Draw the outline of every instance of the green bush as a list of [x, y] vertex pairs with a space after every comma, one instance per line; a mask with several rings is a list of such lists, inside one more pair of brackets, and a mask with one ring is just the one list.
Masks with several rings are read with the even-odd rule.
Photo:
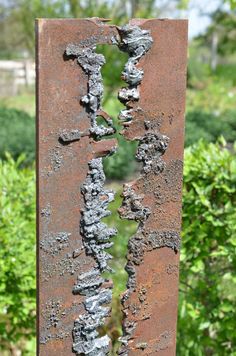
[[197, 108], [195, 111], [191, 111], [187, 113], [186, 118], [186, 124], [185, 145], [189, 146], [195, 143], [200, 139], [203, 139], [208, 142], [215, 142], [222, 134], [229, 144], [236, 140], [236, 110], [229, 110], [224, 113], [220, 115], [206, 112]]
[[223, 79], [229, 81], [227, 82], [231, 82], [232, 87], [235, 87], [236, 85], [236, 65], [232, 63], [233, 64], [227, 64], [221, 65], [223, 64], [218, 64], [217, 68], [216, 69], [215, 75], [218, 77], [223, 78]]
[[35, 154], [35, 124], [34, 120], [30, 115], [23, 111], [1, 107], [0, 108], [0, 157], [3, 158], [5, 157], [5, 152], [9, 152], [13, 158], [17, 159], [22, 153], [25, 153], [26, 157], [24, 161], [25, 164], [29, 164], [34, 160]]
[[185, 151], [184, 185], [183, 196], [183, 243], [181, 252], [180, 293], [178, 332], [178, 354], [183, 356], [194, 355], [198, 356], [209, 355], [221, 356], [228, 355], [236, 355], [235, 311], [236, 307], [236, 169], [235, 152], [231, 152], [224, 147], [225, 143], [223, 139], [215, 144], [207, 144], [202, 142]]
[[0, 349], [7, 349], [13, 352], [14, 348], [25, 350], [27, 349], [26, 343], [30, 341], [35, 333], [35, 298], [36, 294], [35, 275], [35, 262], [36, 258], [35, 235], [35, 179], [34, 170], [29, 168], [19, 169], [19, 167], [22, 163], [24, 157], [20, 157], [16, 162], [8, 156], [6, 161], [0, 160], [0, 208], [1, 212], [0, 227]]

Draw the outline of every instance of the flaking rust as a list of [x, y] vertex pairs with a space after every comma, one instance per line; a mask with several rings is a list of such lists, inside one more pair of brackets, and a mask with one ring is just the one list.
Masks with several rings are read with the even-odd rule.
[[127, 289], [122, 298], [124, 316], [122, 345], [119, 351], [119, 355], [175, 355], [177, 307], [179, 253], [180, 247], [182, 170], [183, 148], [184, 116], [187, 29], [186, 21], [133, 20], [130, 24], [118, 29], [121, 37], [120, 49], [126, 51], [130, 56], [122, 74], [123, 79], [128, 83], [128, 87], [120, 89], [118, 96], [121, 102], [127, 106], [121, 111], [119, 118], [124, 127], [123, 134], [128, 140], [138, 140], [136, 159], [142, 163], [141, 174], [137, 180], [124, 185], [122, 206], [119, 210], [121, 218], [132, 219], [139, 222], [138, 230], [135, 235], [129, 240], [126, 270], [128, 274]]

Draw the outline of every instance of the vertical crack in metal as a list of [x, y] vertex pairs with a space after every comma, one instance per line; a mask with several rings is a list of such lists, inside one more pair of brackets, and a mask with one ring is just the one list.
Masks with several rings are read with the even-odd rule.
[[[109, 239], [116, 234], [116, 229], [109, 227], [100, 220], [111, 213], [107, 210], [108, 205], [114, 198], [114, 191], [104, 189], [105, 177], [103, 169], [102, 157], [92, 159], [88, 164], [89, 170], [86, 179], [81, 189], [84, 199], [84, 207], [80, 223], [83, 240], [83, 244], [87, 255], [92, 256], [97, 263], [90, 271], [79, 275], [73, 289], [73, 294], [85, 295], [84, 305], [86, 312], [75, 320], [73, 331], [73, 350], [77, 355], [102, 356], [108, 354], [110, 340], [108, 336], [99, 336], [98, 328], [104, 325], [105, 319], [110, 315], [110, 307], [105, 305], [111, 304], [112, 294], [112, 283], [102, 277], [102, 273], [111, 270], [107, 262], [113, 257], [104, 250], [111, 247], [113, 243]], [[95, 52], [96, 47], [83, 47], [72, 44], [69, 44], [66, 49], [67, 56], [72, 56], [76, 57], [79, 64], [88, 76], [88, 92], [81, 100], [86, 107], [89, 115], [91, 125], [88, 133], [79, 134], [75, 129], [73, 132], [63, 132], [60, 138], [64, 141], [76, 140], [83, 136], [87, 135], [91, 136], [95, 139], [99, 139], [106, 135], [114, 134], [112, 122], [108, 115], [101, 110], [101, 101], [103, 93], [103, 82], [101, 72], [101, 68], [105, 63], [105, 59], [103, 55]], [[98, 115], [103, 117], [109, 126], [98, 125], [97, 120]]]

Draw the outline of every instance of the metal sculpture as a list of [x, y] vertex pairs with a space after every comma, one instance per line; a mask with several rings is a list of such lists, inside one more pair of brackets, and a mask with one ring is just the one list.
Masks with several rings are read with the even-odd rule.
[[[187, 28], [186, 21], [165, 20], [133, 20], [127, 25], [120, 27], [106, 24], [104, 19], [93, 19], [37, 20], [37, 135], [38, 158], [37, 162], [38, 216], [38, 355], [78, 355], [101, 356], [109, 354], [110, 342], [108, 335], [100, 336], [99, 329], [105, 322], [110, 313], [110, 304], [112, 297], [112, 281], [103, 278], [103, 272], [109, 270], [110, 253], [106, 250], [112, 245], [111, 239], [116, 233], [116, 229], [108, 227], [101, 219], [109, 214], [108, 205], [114, 198], [114, 193], [104, 188], [105, 178], [103, 170], [102, 157], [114, 153], [117, 147], [116, 139], [101, 139], [115, 132], [111, 118], [102, 109], [103, 82], [100, 68], [105, 64], [104, 56], [96, 52], [96, 44], [117, 45], [120, 50], [128, 53], [129, 57], [121, 76], [128, 86], [119, 90], [118, 97], [126, 107], [119, 113], [119, 118], [124, 127], [122, 133], [126, 139], [139, 141], [136, 157], [142, 164], [140, 176], [136, 181], [125, 184], [123, 192], [123, 203], [119, 211], [121, 218], [131, 219], [139, 222], [137, 233], [129, 240], [126, 270], [129, 276], [127, 289], [122, 298], [124, 317], [124, 332], [121, 342], [120, 355], [149, 355], [154, 354], [175, 355], [179, 255], [181, 222], [181, 201], [186, 61]], [[98, 125], [97, 117], [102, 117], [107, 125]]]

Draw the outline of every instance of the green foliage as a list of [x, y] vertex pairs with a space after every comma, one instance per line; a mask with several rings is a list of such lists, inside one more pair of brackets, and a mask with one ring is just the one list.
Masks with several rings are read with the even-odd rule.
[[[192, 88], [189, 88], [187, 94], [186, 132], [185, 137], [185, 141], [186, 147], [196, 142], [201, 138], [209, 142], [214, 142], [222, 134], [229, 143], [236, 141], [236, 116], [235, 103], [236, 93], [234, 85], [235, 75], [230, 75], [231, 71], [235, 70], [235, 65], [230, 66], [220, 66], [214, 76], [206, 76], [206, 77], [196, 74], [196, 70], [190, 70], [190, 83]], [[197, 68], [199, 63], [195, 62]]]
[[189, 146], [195, 143], [200, 139], [203, 139], [208, 142], [215, 142], [222, 134], [229, 144], [236, 141], [236, 110], [232, 111], [228, 111], [221, 115], [220, 116], [212, 113], [208, 113], [203, 111], [199, 109], [194, 111], [188, 112], [186, 116], [186, 132], [185, 145]]
[[226, 0], [225, 2], [228, 2], [229, 1], [231, 6], [231, 9], [235, 9], [236, 7], [236, 0]]
[[9, 152], [14, 158], [18, 157], [24, 152], [26, 156], [24, 163], [28, 164], [33, 161], [35, 154], [35, 123], [33, 118], [29, 115], [26, 112], [14, 109], [8, 109], [0, 106], [0, 128], [1, 126], [0, 135], [0, 157], [3, 158], [5, 157], [5, 151]]
[[209, 63], [209, 48], [204, 47], [199, 39], [193, 39], [189, 47], [188, 70], [187, 85], [189, 88], [193, 88], [200, 89], [205, 86], [210, 74], [211, 74]]
[[235, 313], [236, 307], [236, 203], [236, 165], [235, 152], [231, 152], [225, 148], [225, 143], [222, 138], [217, 144], [206, 144], [202, 142], [185, 151], [185, 159], [183, 201], [183, 243], [181, 253], [181, 274], [179, 320], [178, 329], [179, 333], [178, 342], [178, 354], [186, 356], [191, 355], [201, 356], [206, 355], [236, 355]]
[[137, 165], [135, 159], [134, 160], [137, 145], [136, 142], [127, 142], [121, 135], [118, 139], [118, 149], [116, 153], [111, 156], [104, 159], [104, 169], [107, 179], [114, 179], [121, 180], [126, 178], [131, 175], [134, 171]]
[[228, 64], [221, 65], [223, 64], [218, 64], [217, 69], [216, 67], [215, 75], [218, 80], [222, 81], [222, 79], [228, 83], [230, 83], [232, 88], [236, 86], [236, 67], [234, 63]]
[[236, 32], [235, 28], [236, 24], [236, 14], [235, 10], [230, 11], [223, 11], [219, 8], [215, 12], [212, 17], [212, 22], [208, 28], [205, 34], [201, 36], [203, 43], [209, 43], [211, 40], [214, 33], [217, 37], [218, 41], [217, 47], [218, 53], [224, 56], [235, 52], [235, 42]]
[[30, 88], [30, 90], [25, 90], [20, 93], [16, 96], [14, 96], [0, 97], [0, 108], [12, 108], [18, 110], [23, 111], [27, 113], [31, 116], [35, 116], [35, 99], [34, 88]]
[[[210, 77], [208, 76], [205, 82], [198, 83], [199, 90], [189, 89], [187, 93], [187, 112], [198, 109], [203, 110], [210, 113], [222, 114], [226, 111], [235, 109], [236, 91], [232, 84], [232, 82], [226, 78], [219, 76], [214, 76]], [[234, 67], [236, 71], [236, 66], [234, 66]]]
[[30, 341], [35, 334], [35, 256], [36, 252], [35, 241], [35, 181], [34, 170], [31, 168], [19, 169], [24, 159], [23, 155], [16, 162], [8, 155], [6, 161], [0, 160], [0, 208], [1, 212], [0, 227], [0, 330], [0, 349], [4, 349], [13, 350], [16, 345], [18, 349], [26, 350], [26, 341]]
[[104, 55], [106, 60], [106, 64], [102, 68], [102, 73], [104, 84], [105, 90], [104, 101], [103, 99], [104, 104], [113, 97], [114, 102], [119, 100], [114, 97], [114, 92], [118, 93], [118, 89], [125, 84], [121, 79], [121, 74], [123, 70], [126, 60], [127, 62], [128, 55], [125, 53], [120, 51], [117, 46], [98, 45], [96, 51]]
[[104, 169], [107, 179], [125, 179], [134, 172], [137, 165], [135, 159], [135, 155], [137, 144], [137, 142], [126, 141], [119, 133], [121, 130], [120, 124], [117, 119], [119, 111], [125, 107], [113, 96], [105, 103], [104, 107], [106, 111], [113, 119], [114, 124], [117, 130], [116, 134], [114, 136], [118, 142], [118, 148], [116, 153], [104, 159]]

